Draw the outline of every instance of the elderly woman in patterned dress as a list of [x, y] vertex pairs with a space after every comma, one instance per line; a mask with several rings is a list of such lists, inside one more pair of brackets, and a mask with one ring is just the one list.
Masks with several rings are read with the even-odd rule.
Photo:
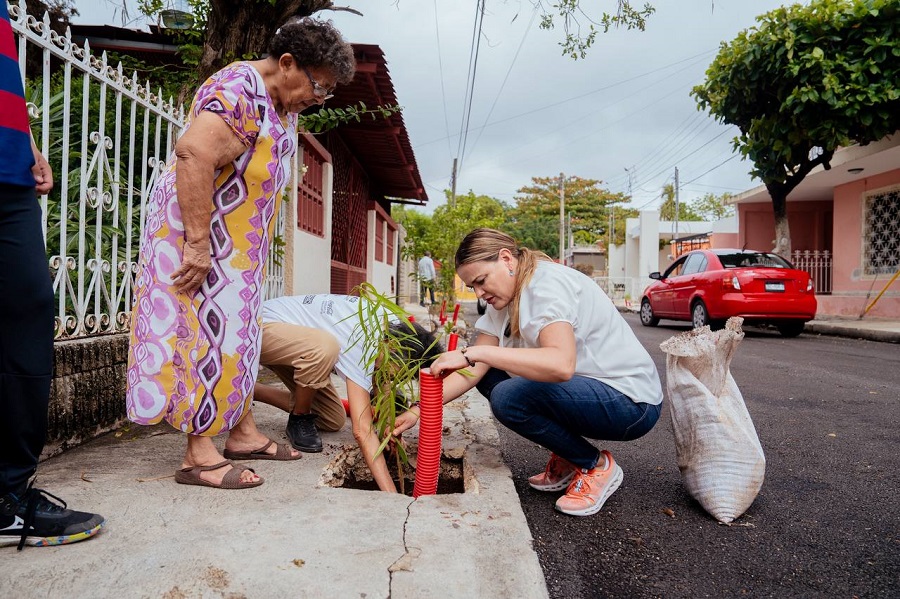
[[175, 477], [178, 483], [227, 488], [256, 487], [264, 481], [254, 471], [224, 460], [211, 438], [227, 431], [226, 451], [262, 451], [274, 459], [297, 459], [301, 455], [288, 446], [276, 445], [257, 430], [249, 408], [259, 363], [261, 298], [265, 264], [283, 191], [291, 177], [290, 166], [296, 147], [297, 113], [328, 99], [335, 85], [351, 82], [356, 68], [352, 49], [330, 22], [307, 18], [290, 20], [274, 34], [267, 59], [232, 63], [210, 77], [195, 94], [187, 126], [164, 173], [156, 183], [148, 207], [136, 286], [127, 376], [127, 416], [143, 426], [164, 420], [187, 435], [187, 451]]

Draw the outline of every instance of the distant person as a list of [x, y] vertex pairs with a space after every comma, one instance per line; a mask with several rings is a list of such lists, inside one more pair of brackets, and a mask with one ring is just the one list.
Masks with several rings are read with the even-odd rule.
[[[658, 420], [663, 398], [659, 376], [652, 360], [617, 309], [596, 283], [578, 271], [556, 263], [543, 253], [519, 247], [514, 238], [493, 229], [477, 229], [465, 237], [455, 254], [456, 274], [489, 304], [486, 313], [474, 325], [479, 334], [474, 345], [442, 354], [431, 366], [431, 372], [443, 377], [444, 403], [475, 387], [489, 400], [494, 416], [509, 429], [553, 452], [543, 473], [528, 478], [530, 486], [539, 491], [566, 491], [556, 502], [556, 509], [566, 514], [584, 516], [596, 513], [623, 481], [623, 471], [608, 450], [600, 451], [585, 438], [620, 442], [636, 439], [650, 431]], [[418, 418], [418, 408], [413, 408], [398, 416], [395, 436], [414, 425]], [[471, 378], [455, 372], [468, 368]]]
[[[269, 442], [252, 421], [249, 408], [259, 365], [260, 330], [259, 322], [265, 266], [284, 189], [291, 180], [299, 112], [328, 100], [336, 85], [350, 83], [356, 70], [353, 50], [330, 21], [295, 17], [277, 29], [269, 42], [269, 55], [263, 59], [230, 63], [207, 79], [195, 93], [186, 126], [163, 173], [159, 176], [149, 199], [135, 286], [126, 393], [127, 415], [131, 421], [148, 426], [164, 420], [187, 437], [187, 448], [174, 477], [177, 483], [229, 489], [247, 489], [264, 483], [253, 470], [230, 462], [220, 454], [211, 437], [229, 432], [228, 448], [251, 451]], [[298, 459], [299, 452], [269, 443], [267, 451], [276, 459]]]
[[[254, 399], [289, 412], [286, 434], [294, 447], [305, 452], [322, 452], [322, 442], [316, 427], [326, 431], [340, 431], [346, 419], [346, 411], [331, 381], [332, 368], [346, 383], [353, 434], [380, 490], [392, 492], [396, 489], [382, 454], [376, 454], [381, 442], [374, 429], [370, 395], [373, 390], [373, 367], [364, 365], [364, 357], [372, 350], [358, 340], [358, 310], [361, 299], [355, 296], [322, 294], [284, 297], [267, 300], [262, 307], [263, 330], [260, 360], [284, 382], [289, 391], [258, 383], [254, 390]], [[434, 336], [418, 324], [401, 322], [386, 311], [384, 315], [390, 323], [383, 337], [398, 339], [408, 361], [421, 365], [429, 363], [440, 353]], [[226, 442], [226, 457], [251, 459], [251, 456], [230, 453]]]
[[419, 261], [417, 270], [420, 283], [420, 306], [425, 306], [425, 300], [426, 290], [430, 295], [430, 303], [435, 304], [434, 288], [434, 284], [436, 277], [436, 273], [434, 263], [430, 251], [426, 251], [424, 255]]
[[0, 546], [16, 544], [20, 550], [26, 545], [37, 546], [59, 545], [85, 540], [99, 532], [106, 520], [100, 515], [70, 510], [61, 499], [33, 486], [30, 480], [35, 473], [47, 437], [49, 395], [53, 372], [54, 342], [54, 299], [43, 237], [41, 207], [35, 195], [49, 193], [53, 186], [53, 176], [49, 164], [32, 139], [13, 35], [6, 2], [0, 2], [0, 158], [0, 411]]

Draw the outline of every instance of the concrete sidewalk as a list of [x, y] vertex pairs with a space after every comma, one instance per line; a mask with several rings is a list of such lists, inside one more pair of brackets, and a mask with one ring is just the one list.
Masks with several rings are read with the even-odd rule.
[[[95, 539], [67, 546], [44, 548], [0, 548], [0, 588], [4, 597], [35, 597], [300, 598], [389, 597], [393, 599], [498, 597], [547, 598], [545, 582], [510, 474], [500, 457], [498, 435], [485, 400], [475, 392], [445, 406], [444, 455], [462, 459], [466, 492], [418, 498], [328, 486], [329, 475], [356, 447], [348, 425], [340, 432], [323, 434], [326, 450], [291, 462], [247, 461], [267, 482], [250, 490], [221, 490], [176, 484], [172, 476], [183, 455], [185, 438], [166, 424], [150, 427], [132, 425], [41, 463], [36, 485], [64, 498], [72, 508], [103, 513], [108, 525]], [[286, 414], [258, 403], [253, 410], [261, 430], [281, 443]], [[418, 427], [404, 436], [415, 442]], [[426, 319], [422, 308], [416, 320]], [[216, 439], [221, 450], [225, 438]]]

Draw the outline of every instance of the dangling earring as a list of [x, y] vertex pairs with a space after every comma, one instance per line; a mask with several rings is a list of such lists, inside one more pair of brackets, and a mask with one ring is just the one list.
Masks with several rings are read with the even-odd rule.
[[511, 277], [515, 275], [515, 273], [514, 271], [510, 269], [508, 272], [509, 276], [511, 276]]

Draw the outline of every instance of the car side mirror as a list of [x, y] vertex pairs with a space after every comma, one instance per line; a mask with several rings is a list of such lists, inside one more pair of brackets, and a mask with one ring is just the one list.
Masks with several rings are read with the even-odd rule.
[[651, 279], [658, 280], [662, 280], [663, 278], [660, 272], [656, 271], [649, 274], [649, 278]]

